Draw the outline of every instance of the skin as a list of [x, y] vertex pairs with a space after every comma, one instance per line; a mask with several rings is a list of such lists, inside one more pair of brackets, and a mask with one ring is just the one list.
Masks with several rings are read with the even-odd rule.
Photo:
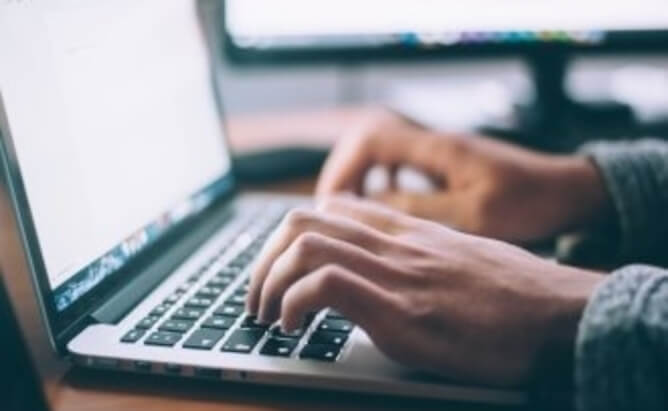
[[[381, 351], [400, 363], [461, 381], [498, 386], [514, 386], [528, 383], [545, 362], [567, 352], [560, 360], [572, 361], [571, 352], [579, 319], [591, 293], [604, 277], [593, 272], [559, 265], [492, 237], [521, 242], [539, 239], [569, 227], [581, 226], [610, 206], [595, 168], [586, 159], [546, 156], [480, 137], [446, 136], [434, 134], [383, 111], [375, 117], [374, 125], [355, 130], [336, 147], [324, 170], [318, 188], [319, 198], [317, 209], [291, 211], [266, 245], [253, 272], [246, 309], [264, 323], [279, 321], [286, 332], [299, 328], [306, 314], [331, 306], [362, 327]], [[388, 191], [374, 201], [332, 194], [342, 191], [360, 192], [364, 172], [376, 162], [392, 167], [409, 163], [428, 172], [441, 186], [440, 190], [427, 196]], [[447, 228], [442, 221], [460, 230]]]
[[499, 386], [514, 386], [528, 381], [547, 350], [557, 350], [571, 345], [575, 335], [577, 322], [589, 296], [602, 277], [596, 274], [555, 264], [507, 243], [454, 231], [440, 224], [408, 216], [377, 204], [350, 198], [322, 200], [317, 210], [298, 210], [290, 213], [266, 246], [252, 278], [247, 308], [263, 322], [280, 321], [286, 332], [298, 328], [307, 313], [329, 307], [334, 308], [362, 327], [382, 352], [399, 362], [460, 380]]
[[422, 170], [430, 177], [438, 188], [434, 192], [425, 194], [407, 193], [392, 189], [373, 198], [414, 216], [441, 222], [463, 231], [517, 243], [528, 243], [546, 238], [567, 230], [576, 229], [606, 217], [610, 212], [609, 201], [597, 169], [586, 157], [549, 155], [528, 150], [482, 136], [437, 133], [426, 129], [390, 112], [381, 110], [372, 115], [366, 123], [352, 129], [339, 141], [325, 165], [317, 187], [317, 194], [321, 197], [347, 191], [362, 196], [362, 184], [366, 173], [373, 165], [383, 165], [394, 171], [403, 164]]

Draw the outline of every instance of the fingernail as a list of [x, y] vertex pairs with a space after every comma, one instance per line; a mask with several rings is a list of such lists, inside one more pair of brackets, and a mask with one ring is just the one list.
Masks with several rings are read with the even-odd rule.
[[257, 321], [263, 324], [267, 324], [272, 322], [267, 312], [261, 308], [260, 309], [257, 313]]
[[288, 334], [294, 331], [294, 327], [293, 327], [288, 324], [287, 324], [281, 320], [280, 323], [281, 332], [285, 334]]

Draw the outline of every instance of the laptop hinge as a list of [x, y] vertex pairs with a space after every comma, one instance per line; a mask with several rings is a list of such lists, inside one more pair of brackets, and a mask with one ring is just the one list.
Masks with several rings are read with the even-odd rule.
[[200, 223], [195, 229], [189, 232], [173, 245], [160, 251], [160, 256], [142, 270], [142, 273], [120, 289], [90, 315], [96, 323], [116, 324], [135, 307], [164, 280], [184, 261], [190, 256], [224, 224], [233, 215], [233, 204], [228, 204], [209, 218]]

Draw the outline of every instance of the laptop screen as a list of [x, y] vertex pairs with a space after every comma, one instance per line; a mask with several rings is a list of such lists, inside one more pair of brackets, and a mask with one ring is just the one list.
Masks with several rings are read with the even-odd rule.
[[17, 160], [48, 278], [58, 311], [62, 311], [102, 281], [116, 272], [140, 250], [154, 242], [179, 221], [200, 211], [220, 193], [230, 168], [230, 159], [224, 140], [212, 80], [209, 54], [197, 12], [196, 2], [191, 0], [13, 0], [0, 3], [0, 86]]

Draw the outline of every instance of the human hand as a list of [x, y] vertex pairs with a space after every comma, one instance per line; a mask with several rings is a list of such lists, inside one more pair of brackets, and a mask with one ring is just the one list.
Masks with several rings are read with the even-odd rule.
[[362, 196], [364, 176], [373, 165], [385, 165], [392, 171], [405, 164], [421, 170], [431, 177], [438, 189], [431, 193], [412, 193], [393, 190], [373, 196], [374, 198], [412, 215], [445, 223], [454, 228], [471, 233], [519, 243], [527, 243], [544, 239], [567, 230], [580, 228], [606, 212], [609, 207], [606, 191], [594, 165], [585, 157], [549, 155], [531, 151], [485, 137], [450, 134], [439, 134], [425, 129], [389, 112], [380, 112], [371, 122], [348, 132], [336, 146], [326, 163], [319, 180], [316, 194], [324, 196], [348, 190]]
[[579, 318], [589, 296], [602, 277], [582, 270], [557, 265], [509, 244], [457, 232], [442, 225], [408, 216], [375, 203], [346, 198], [323, 201], [317, 211], [295, 211], [289, 214], [264, 248], [252, 277], [247, 303], [248, 312], [260, 315], [258, 320], [269, 323], [279, 319], [287, 332], [299, 327], [306, 313], [332, 307], [362, 327], [379, 349], [391, 358], [412, 367], [432, 371], [457, 380], [502, 386], [516, 385], [527, 381], [542, 356], [557, 347], [572, 347]]

